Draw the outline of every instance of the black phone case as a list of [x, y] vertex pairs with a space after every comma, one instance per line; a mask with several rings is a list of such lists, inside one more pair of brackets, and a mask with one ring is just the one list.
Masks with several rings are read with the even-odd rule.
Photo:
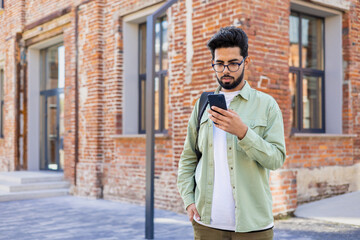
[[225, 110], [227, 110], [227, 108], [225, 98], [223, 94], [211, 94], [209, 95], [208, 96], [208, 100], [210, 107], [215, 106], [216, 106]]

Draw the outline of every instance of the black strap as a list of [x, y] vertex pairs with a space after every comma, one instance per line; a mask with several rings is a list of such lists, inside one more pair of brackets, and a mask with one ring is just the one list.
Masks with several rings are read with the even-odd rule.
[[213, 92], [203, 92], [201, 95], [198, 107], [197, 125], [196, 130], [196, 134], [195, 151], [198, 160], [200, 160], [202, 153], [199, 151], [198, 146], [198, 138], [200, 127], [201, 119], [204, 112], [207, 106], [208, 102], [207, 97], [209, 94], [213, 94]]

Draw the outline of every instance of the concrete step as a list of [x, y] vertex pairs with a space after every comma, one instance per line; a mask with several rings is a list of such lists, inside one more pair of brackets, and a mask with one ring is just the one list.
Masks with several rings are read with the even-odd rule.
[[43, 198], [60, 196], [69, 195], [69, 190], [70, 184], [64, 180], [62, 172], [38, 171], [16, 171], [12, 172], [0, 172], [0, 202], [5, 201], [10, 201], [30, 199]]
[[33, 191], [50, 189], [54, 189], [69, 188], [70, 184], [69, 183], [65, 181], [53, 182], [45, 182], [27, 183], [21, 184], [10, 182], [4, 181], [0, 181], [0, 191], [9, 192]]
[[63, 181], [63, 173], [61, 172], [38, 171], [15, 171], [13, 172], [0, 172], [0, 181], [4, 182], [19, 183], [17, 184], [28, 183], [49, 182]]
[[11, 201], [24, 200], [28, 199], [45, 198], [51, 197], [64, 196], [69, 194], [69, 189], [65, 188], [67, 189], [51, 189], [34, 191], [18, 192], [14, 192], [10, 193], [8, 192], [0, 191], [0, 202]]

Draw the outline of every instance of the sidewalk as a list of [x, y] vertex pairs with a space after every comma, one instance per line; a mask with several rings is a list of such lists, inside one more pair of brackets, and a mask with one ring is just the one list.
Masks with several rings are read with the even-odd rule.
[[295, 215], [298, 217], [308, 218], [321, 220], [340, 223], [357, 225], [360, 226], [360, 191], [355, 192], [337, 196], [298, 206], [297, 210], [295, 211]]
[[[144, 239], [145, 233], [145, 207], [132, 204], [108, 201], [100, 199], [98, 200], [69, 196], [59, 197], [40, 199], [6, 202], [0, 202], [0, 240], [53, 240], [57, 239], [66, 240], [91, 240], [95, 239], [108, 240], [131, 240]], [[162, 240], [187, 240], [193, 239], [192, 227], [186, 216], [167, 211], [155, 209], [155, 239]]]
[[[69, 196], [41, 199], [5, 202], [0, 202], [0, 240], [53, 240], [57, 239], [66, 240], [133, 240], [144, 239], [145, 213], [145, 207], [128, 203], [89, 199]], [[304, 217], [314, 217], [306, 214], [299, 218], [292, 218], [285, 220], [275, 221], [274, 240], [308, 240], [317, 239], [336, 240], [341, 239], [360, 240], [360, 226], [348, 224], [336, 223], [314, 219], [309, 219]], [[186, 215], [179, 214], [169, 211], [155, 209], [155, 240], [193, 240], [193, 234], [192, 227]], [[345, 195], [323, 200], [318, 202], [300, 206], [297, 215], [306, 208], [309, 214], [315, 212], [323, 206], [330, 207], [324, 213], [338, 212], [343, 206], [345, 210], [341, 216], [351, 216], [346, 213], [353, 213], [352, 217], [358, 219], [359, 215], [355, 214], [358, 208], [359, 200], [359, 193]], [[323, 204], [325, 200], [330, 203]]]

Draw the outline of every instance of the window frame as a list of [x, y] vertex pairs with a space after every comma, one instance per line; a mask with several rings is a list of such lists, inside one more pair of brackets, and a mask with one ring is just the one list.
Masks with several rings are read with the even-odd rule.
[[[157, 72], [156, 69], [154, 77], [159, 79], [158, 92], [159, 90], [159, 103], [158, 101], [159, 107], [159, 128], [157, 131], [155, 128], [155, 133], [167, 134], [169, 130], [165, 128], [165, 96], [165, 78], [168, 77], [168, 70], [163, 68], [163, 58], [162, 54], [163, 54], [162, 48], [163, 42], [163, 27], [161, 23], [165, 20], [167, 20], [167, 16], [165, 15], [157, 19], [157, 23], [160, 22], [160, 41], [159, 60], [159, 64], [160, 68]], [[142, 82], [145, 82], [144, 86], [146, 87], [146, 73], [140, 73], [141, 49], [141, 25], [146, 25], [146, 22], [144, 22], [139, 24], [139, 28], [138, 37], [139, 35], [138, 46], [139, 51], [138, 60], [138, 87], [139, 100], [138, 117], [138, 130], [139, 134], [146, 134], [146, 126], [142, 127], [142, 122], [144, 117], [145, 120], [145, 114], [142, 113]], [[143, 92], [146, 93], [146, 90]]]
[[[325, 65], [326, 58], [325, 53], [325, 18], [293, 10], [291, 10], [289, 17], [293, 14], [296, 14], [299, 19], [298, 31], [299, 33], [299, 45], [298, 49], [299, 53], [299, 67], [289, 66], [289, 73], [296, 74], [297, 78], [296, 85], [296, 93], [299, 100], [297, 104], [297, 118], [298, 126], [294, 128], [291, 123], [292, 128], [290, 133], [325, 133], [326, 126], [325, 115], [325, 87], [325, 70], [326, 63]], [[302, 65], [302, 16], [307, 16], [317, 18], [322, 20], [323, 30], [322, 28], [323, 54], [323, 66], [324, 70], [321, 70], [309, 68], [303, 68]], [[303, 125], [303, 80], [305, 75], [312, 77], [321, 77], [321, 87], [322, 85], [321, 94], [321, 106], [322, 110], [321, 115], [321, 122], [322, 128], [304, 128]], [[295, 121], [295, 119], [292, 120]]]

